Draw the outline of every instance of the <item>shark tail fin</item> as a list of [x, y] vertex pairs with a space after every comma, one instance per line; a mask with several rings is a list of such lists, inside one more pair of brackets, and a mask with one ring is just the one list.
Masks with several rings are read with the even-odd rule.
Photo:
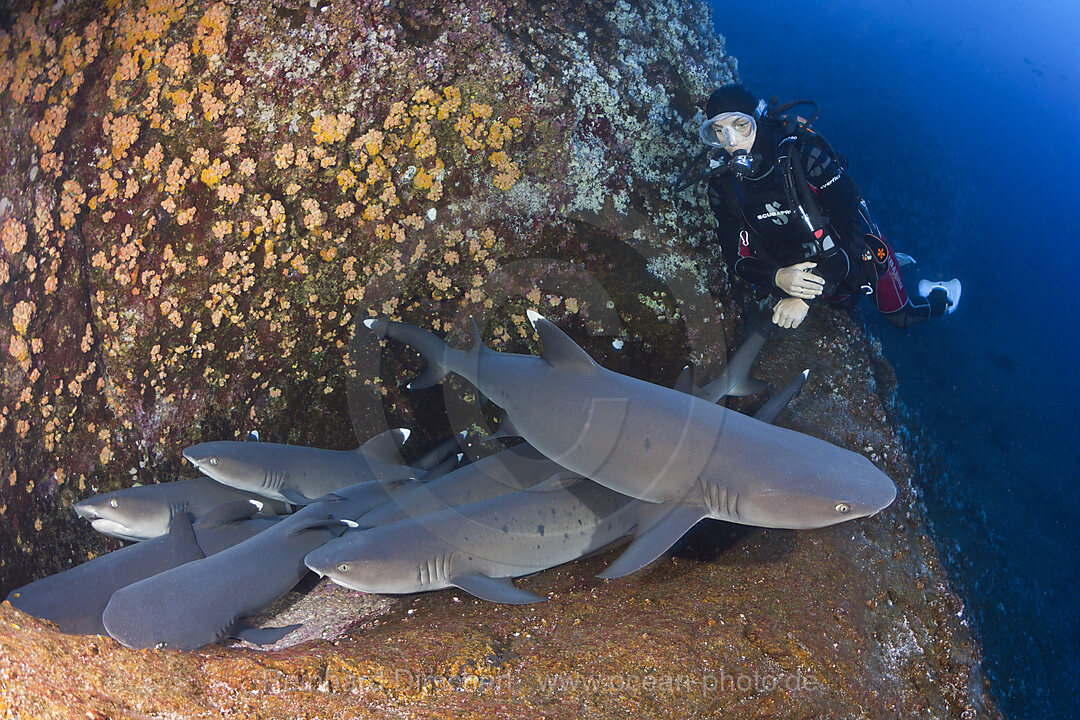
[[684, 504], [679, 501], [669, 501], [664, 503], [652, 504], [643, 503], [639, 509], [639, 518], [638, 529], [634, 539], [623, 553], [603, 571], [597, 577], [610, 579], [624, 576], [645, 567], [663, 554], [697, 523], [708, 515], [707, 510], [702, 506]]
[[408, 345], [420, 353], [427, 365], [421, 374], [408, 385], [409, 389], [423, 389], [434, 386], [443, 380], [449, 371], [446, 367], [447, 354], [449, 349], [445, 342], [427, 330], [408, 324], [376, 318], [370, 318], [363, 323], [380, 338], [388, 337]]

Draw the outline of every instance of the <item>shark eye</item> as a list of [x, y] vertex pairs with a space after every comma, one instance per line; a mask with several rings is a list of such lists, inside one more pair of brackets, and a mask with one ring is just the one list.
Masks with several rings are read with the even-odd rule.
[[341, 573], [347, 573], [349, 570], [349, 563], [343, 562], [337, 566], [337, 570]]
[[119, 503], [117, 499], [113, 498], [114, 499], [110, 499], [109, 504], [111, 508], [118, 508]]
[[210, 465], [215, 466], [219, 464], [219, 461], [217, 457], [210, 457], [209, 459], [209, 463]]
[[835, 511], [841, 514], [847, 514], [850, 510], [850, 506], [846, 503], [840, 503], [835, 506]]

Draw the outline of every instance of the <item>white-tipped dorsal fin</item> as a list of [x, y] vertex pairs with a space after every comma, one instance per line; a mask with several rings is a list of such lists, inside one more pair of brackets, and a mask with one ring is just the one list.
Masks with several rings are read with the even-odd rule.
[[404, 428], [398, 428], [385, 431], [371, 438], [362, 444], [356, 451], [370, 461], [377, 461], [388, 464], [403, 464], [400, 452], [400, 448], [409, 438], [411, 431]]
[[600, 366], [578, 345], [565, 333], [554, 324], [533, 310], [528, 310], [527, 314], [534, 328], [540, 337], [543, 346], [542, 357], [550, 366], [557, 367], [588, 369], [596, 369]]
[[803, 374], [804, 379], [808, 378], [808, 377], [810, 370], [805, 368], [802, 374]]
[[376, 322], [377, 322], [377, 318], [369, 318], [365, 320], [364, 319], [363, 323], [367, 328], [372, 329]]

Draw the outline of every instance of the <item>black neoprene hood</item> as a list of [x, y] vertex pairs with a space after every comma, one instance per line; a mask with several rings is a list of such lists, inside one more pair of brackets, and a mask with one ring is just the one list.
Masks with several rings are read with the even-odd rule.
[[721, 87], [714, 91], [707, 101], [705, 111], [707, 118], [712, 118], [721, 113], [728, 112], [738, 112], [753, 116], [758, 106], [758, 99], [740, 84], [730, 84]]

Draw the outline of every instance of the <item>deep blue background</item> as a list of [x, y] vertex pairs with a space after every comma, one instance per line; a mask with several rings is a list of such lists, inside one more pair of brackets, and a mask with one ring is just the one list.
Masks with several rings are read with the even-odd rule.
[[952, 468], [928, 486], [926, 500], [936, 539], [985, 646], [985, 667], [1006, 712], [1013, 717], [1078, 717], [1075, 688], [1080, 686], [1080, 515], [1080, 437], [1075, 420], [1080, 323], [1080, 28], [1080, 2], [1060, 0], [884, 0], [872, 4], [854, 0], [720, 3], [712, 0], [715, 25], [740, 63], [740, 79], [760, 97], [814, 98], [823, 111], [815, 125], [850, 162], [850, 168], [895, 248], [913, 254], [920, 263], [910, 278], [963, 279], [963, 301], [956, 315], [900, 331], [881, 321], [867, 304], [858, 311], [881, 339], [899, 377], [899, 395], [944, 447]]

